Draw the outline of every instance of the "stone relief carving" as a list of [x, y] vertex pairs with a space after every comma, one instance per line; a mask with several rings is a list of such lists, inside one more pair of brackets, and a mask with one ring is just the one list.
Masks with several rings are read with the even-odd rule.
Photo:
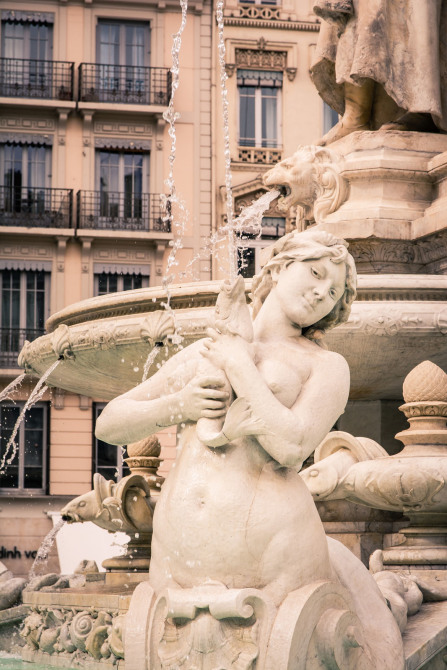
[[264, 175], [264, 184], [269, 187], [276, 187], [282, 192], [278, 202], [277, 208], [285, 212], [292, 206], [297, 206], [297, 229], [302, 230], [311, 223], [323, 223], [328, 215], [337, 210], [347, 197], [347, 183], [340, 173], [341, 158], [334, 152], [312, 146], [299, 148], [293, 156], [282, 161]]
[[237, 67], [254, 67], [269, 69], [280, 69], [284, 70], [287, 66], [287, 51], [279, 51], [267, 50], [258, 46], [258, 49], [235, 49], [235, 61]]
[[62, 607], [40, 606], [31, 608], [31, 613], [27, 616], [20, 634], [25, 640], [27, 646], [34, 650], [39, 650], [51, 656], [55, 655], [59, 658], [70, 660], [73, 665], [83, 665], [92, 659], [98, 660], [111, 658], [118, 659], [124, 657], [122, 640], [123, 626], [123, 615], [116, 611], [91, 608], [87, 610], [73, 607]]
[[147, 316], [143, 321], [140, 331], [142, 338], [153, 346], [164, 341], [169, 335], [173, 335], [175, 332], [175, 324], [173, 315], [170, 311], [163, 310]]

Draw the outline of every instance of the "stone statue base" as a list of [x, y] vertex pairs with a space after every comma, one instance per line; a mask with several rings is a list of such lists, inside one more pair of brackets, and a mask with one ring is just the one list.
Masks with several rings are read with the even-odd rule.
[[446, 207], [447, 159], [447, 135], [431, 133], [383, 130], [375, 132], [369, 131], [355, 132], [331, 144], [329, 149], [343, 158], [339, 173], [345, 185], [346, 199], [338, 208], [327, 215], [319, 227], [350, 241], [349, 251], [354, 256], [358, 273], [401, 273], [440, 272], [447, 254], [445, 231], [447, 226]]
[[212, 583], [190, 589], [168, 588], [157, 597], [149, 583], [141, 583], [135, 591], [126, 620], [125, 647], [126, 670], [204, 669], [273, 670], [289, 668], [296, 670], [321, 670], [328, 668], [343, 670], [373, 670], [374, 666], [364, 646], [362, 625], [354, 612], [349, 592], [341, 585], [327, 581], [318, 581], [291, 592], [277, 609], [260, 589], [226, 589], [222, 584]]

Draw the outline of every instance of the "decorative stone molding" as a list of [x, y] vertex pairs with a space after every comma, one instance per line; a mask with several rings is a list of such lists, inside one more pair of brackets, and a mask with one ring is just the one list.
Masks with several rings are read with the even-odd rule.
[[54, 12], [43, 12], [19, 10], [2, 10], [1, 15], [2, 21], [36, 23], [43, 23], [54, 24]]
[[6, 133], [0, 132], [0, 143], [10, 143], [26, 145], [30, 145], [53, 146], [53, 135], [34, 134], [24, 133]]
[[163, 344], [167, 337], [175, 333], [175, 325], [174, 318], [172, 313], [164, 310], [147, 317], [143, 321], [140, 332], [142, 339], [148, 342], [151, 346], [155, 346]]
[[38, 118], [8, 117], [4, 117], [0, 119], [0, 128], [5, 129], [25, 130], [34, 131], [36, 130], [41, 131], [55, 131], [56, 125], [54, 118], [48, 118], [42, 119]]
[[151, 148], [151, 142], [140, 139], [132, 139], [112, 137], [95, 137], [94, 144], [95, 148], [108, 148], [130, 150], [149, 151]]
[[126, 123], [121, 121], [117, 122], [107, 122], [95, 121], [93, 127], [95, 134], [103, 134], [107, 135], [119, 133], [120, 137], [125, 134], [134, 135], [138, 135], [146, 137], [153, 135], [153, 125], [148, 123]]
[[99, 661], [109, 659], [115, 663], [124, 657], [122, 637], [124, 616], [117, 611], [97, 609], [90, 606], [88, 610], [75, 607], [34, 606], [26, 618], [20, 635], [25, 640], [28, 650], [39, 651], [66, 664], [71, 660], [70, 666], [87, 665], [94, 660]]
[[239, 18], [244, 19], [280, 20], [281, 6], [271, 6], [251, 4], [241, 4], [239, 6]]
[[285, 70], [287, 66], [287, 51], [282, 51], [266, 50], [264, 42], [256, 49], [246, 49], [236, 48], [235, 53], [235, 61], [236, 67], [240, 67]]
[[321, 29], [319, 23], [302, 21], [290, 20], [269, 19], [260, 17], [254, 18], [235, 16], [224, 16], [224, 25], [241, 27], [258, 28], [264, 29], [269, 28], [294, 31], [317, 32]]
[[290, 82], [293, 82], [296, 76], [297, 72], [297, 68], [295, 67], [287, 67], [285, 71], [287, 77]]

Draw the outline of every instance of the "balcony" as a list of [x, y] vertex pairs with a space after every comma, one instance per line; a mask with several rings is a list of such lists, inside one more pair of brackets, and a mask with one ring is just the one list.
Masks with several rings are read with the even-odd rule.
[[113, 230], [151, 232], [170, 233], [170, 221], [164, 221], [166, 214], [162, 206], [160, 194], [144, 194], [108, 193], [97, 191], [77, 191], [77, 229]]
[[0, 368], [8, 369], [19, 368], [17, 360], [19, 354], [26, 340], [31, 341], [44, 334], [45, 333], [44, 329], [32, 329], [6, 328], [0, 327]]
[[74, 64], [70, 62], [2, 58], [0, 58], [0, 96], [14, 98], [27, 98], [64, 101], [72, 101], [74, 90], [73, 82]]
[[0, 226], [40, 227], [45, 228], [72, 228], [73, 191], [68, 189], [15, 187], [0, 186]]
[[110, 65], [82, 63], [79, 68], [79, 102], [90, 102], [142, 105], [168, 106], [169, 98], [171, 91], [171, 74], [168, 68]]

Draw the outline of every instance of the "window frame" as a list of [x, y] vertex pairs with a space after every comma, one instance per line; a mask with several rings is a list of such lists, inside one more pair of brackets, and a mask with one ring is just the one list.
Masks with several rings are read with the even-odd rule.
[[[41, 330], [35, 323], [33, 327], [27, 324], [27, 276], [31, 273], [35, 274], [42, 271], [44, 275], [44, 307], [43, 322], [45, 323], [51, 314], [50, 303], [51, 273], [44, 270], [20, 270], [0, 269], [0, 299], [3, 295], [3, 282], [4, 272], [20, 272], [19, 305], [19, 323], [17, 326], [9, 324], [2, 324], [2, 312], [0, 309], [0, 328], [7, 328], [23, 330]], [[44, 332], [44, 325], [42, 328], [42, 335]]]
[[[94, 297], [98, 297], [105, 294], [110, 293], [120, 292], [126, 290], [138, 290], [133, 288], [131, 289], [123, 289], [124, 280], [124, 276], [137, 277], [141, 276], [142, 282], [141, 288], [145, 288], [149, 287], [150, 275], [145, 275], [140, 272], [133, 273], [125, 272], [120, 273], [115, 271], [105, 271], [101, 272], [94, 272], [94, 282], [93, 293]], [[99, 277], [103, 274], [109, 276], [117, 276], [117, 290], [115, 291], [99, 292]]]
[[[267, 86], [251, 84], [241, 84], [237, 81], [238, 98], [237, 113], [238, 141], [238, 146], [246, 148], [278, 149], [282, 147], [282, 94], [284, 81], [281, 79], [281, 86]], [[242, 110], [242, 99], [241, 88], [252, 88], [255, 90], [254, 101], [254, 132], [255, 130], [254, 144], [249, 143], [250, 138], [241, 138], [241, 132]], [[263, 140], [262, 134], [264, 117], [263, 114], [263, 89], [272, 88], [276, 93], [275, 97], [276, 107], [276, 137], [272, 140], [267, 139]], [[252, 70], [254, 79], [257, 73], [274, 73], [276, 76], [280, 71], [270, 70], [269, 69], [263, 70]], [[246, 70], [246, 68], [238, 68], [242, 70]]]
[[[49, 477], [50, 447], [50, 403], [45, 401], [39, 401], [32, 406], [29, 411], [35, 408], [43, 408], [42, 439], [42, 488], [31, 488], [21, 487], [20, 482], [24, 483], [24, 479], [25, 463], [24, 459], [25, 453], [25, 428], [26, 414], [20, 425], [16, 438], [19, 444], [18, 452], [19, 468], [19, 472], [18, 487], [5, 487], [0, 484], [0, 494], [28, 495], [48, 495]], [[0, 403], [0, 409], [5, 406], [15, 406], [20, 408], [19, 415], [26, 401], [19, 401], [15, 402], [9, 401], [4, 401]]]
[[[107, 403], [105, 402], [94, 401], [92, 404], [92, 423], [93, 427], [92, 434], [92, 480], [94, 474], [98, 473], [104, 476], [104, 474], [98, 470], [98, 450], [99, 443], [109, 444], [97, 438], [95, 434], [96, 422]], [[124, 462], [123, 449], [127, 448], [125, 446], [109, 445], [116, 448], [117, 458], [117, 462], [116, 466], [99, 466], [99, 467], [114, 470], [114, 474], [113, 481], [118, 482], [125, 476], [130, 473], [130, 470]], [[128, 473], [123, 472], [126, 467], [128, 471]]]

